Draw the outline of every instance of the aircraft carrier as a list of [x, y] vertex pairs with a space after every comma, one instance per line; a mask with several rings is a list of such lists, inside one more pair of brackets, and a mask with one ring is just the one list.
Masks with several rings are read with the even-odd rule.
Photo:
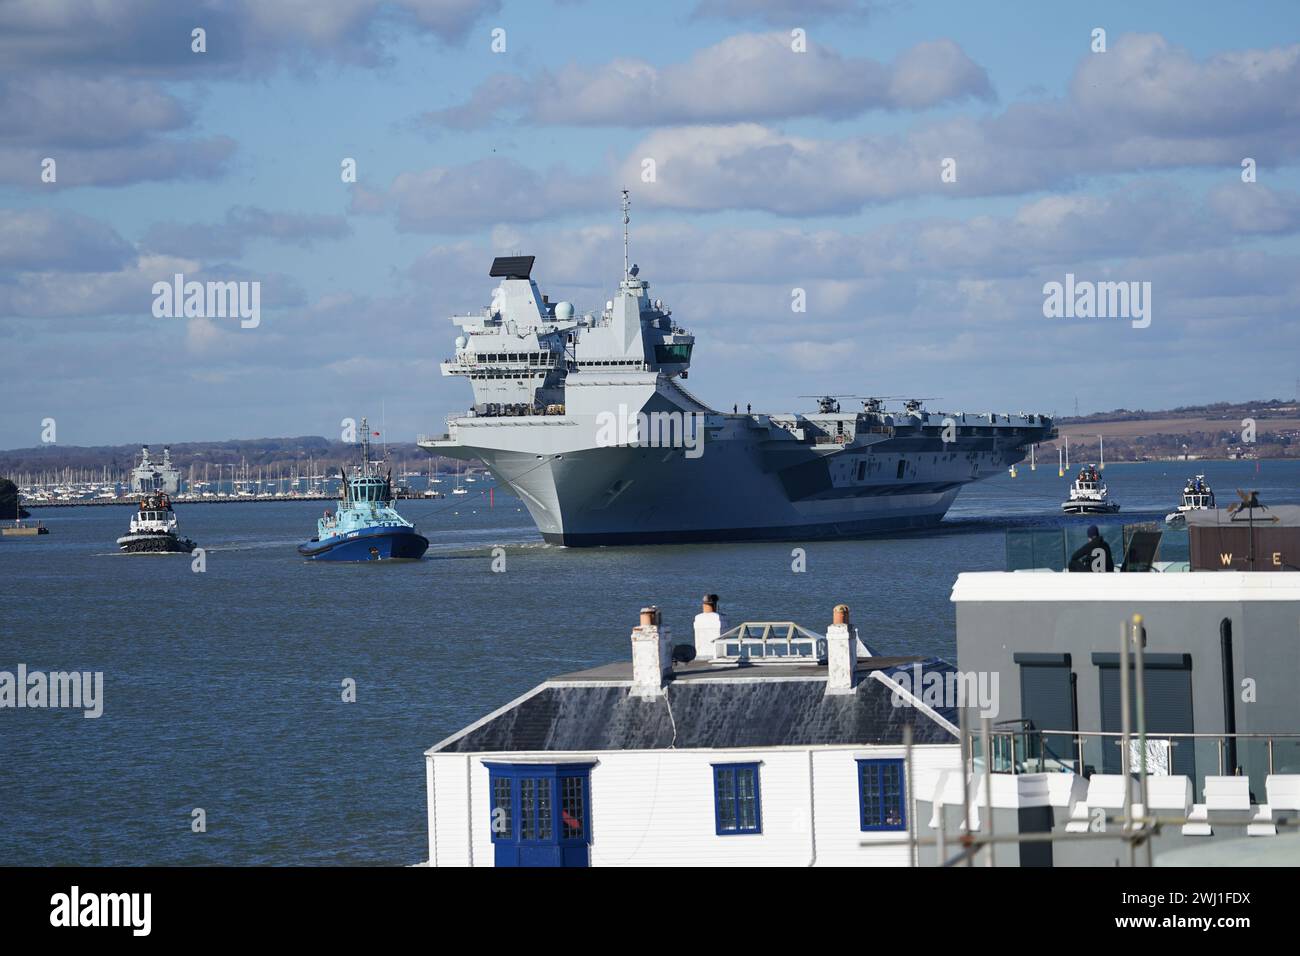
[[628, 260], [626, 195], [624, 199], [624, 277], [602, 311], [577, 315], [571, 302], [550, 302], [531, 275], [534, 256], [495, 258], [489, 275], [500, 280], [487, 310], [451, 318], [461, 329], [454, 356], [441, 364], [442, 375], [469, 378], [475, 403], [466, 413], [449, 417], [447, 436], [420, 439], [421, 447], [449, 457], [480, 460], [522, 500], [547, 542], [571, 546], [770, 539], [812, 540], [937, 526], [964, 484], [994, 475], [1027, 457], [1029, 446], [1057, 435], [1051, 418], [1037, 414], [929, 413], [918, 399], [891, 413], [880, 398], [863, 398], [860, 408], [841, 412], [840, 396], [820, 397], [817, 412], [777, 414], [715, 411], [685, 389], [694, 341]]

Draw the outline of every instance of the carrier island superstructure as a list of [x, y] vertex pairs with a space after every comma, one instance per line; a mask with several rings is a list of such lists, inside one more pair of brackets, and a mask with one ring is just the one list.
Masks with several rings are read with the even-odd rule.
[[578, 315], [570, 302], [550, 302], [531, 276], [534, 256], [495, 258], [489, 275], [500, 280], [487, 310], [451, 319], [460, 329], [454, 356], [441, 364], [442, 374], [469, 378], [475, 403], [465, 414], [449, 416], [447, 437], [420, 439], [421, 447], [449, 457], [481, 460], [501, 483], [519, 495], [547, 542], [572, 546], [700, 541], [827, 538], [931, 527], [939, 523], [964, 484], [993, 475], [1024, 459], [1030, 445], [1056, 436], [1051, 418], [1035, 414], [931, 413], [916, 400], [891, 413], [880, 399], [863, 399], [860, 408], [843, 412], [838, 398], [822, 398], [814, 414], [727, 413], [707, 406], [684, 388], [695, 341], [627, 261], [618, 291], [601, 312]]

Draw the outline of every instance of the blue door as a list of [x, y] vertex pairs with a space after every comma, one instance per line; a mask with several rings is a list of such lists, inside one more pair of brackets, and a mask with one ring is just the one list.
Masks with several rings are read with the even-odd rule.
[[496, 867], [588, 867], [591, 826], [589, 774], [591, 764], [514, 764], [486, 763], [490, 773], [490, 824]]

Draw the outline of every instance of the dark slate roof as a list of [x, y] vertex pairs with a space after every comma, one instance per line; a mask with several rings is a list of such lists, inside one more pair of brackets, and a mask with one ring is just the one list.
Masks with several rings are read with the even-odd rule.
[[[930, 673], [937, 672], [945, 676], [949, 673], [956, 673], [956, 667], [949, 662], [937, 657], [923, 658], [896, 662], [890, 661], [881, 667], [886, 675], [901, 683], [903, 687], [924, 700], [924, 686]], [[931, 706], [934, 711], [954, 725], [959, 725], [958, 709], [954, 706]], [[920, 684], [917, 683], [916, 664], [920, 665]]]
[[874, 670], [889, 670], [921, 660], [925, 668], [952, 666], [936, 659], [878, 658], [860, 662], [858, 685], [854, 694], [825, 695], [825, 666], [758, 666], [742, 668], [694, 664], [678, 670], [663, 696], [647, 701], [630, 695], [630, 661], [557, 678], [474, 728], [435, 747], [434, 752], [592, 751], [702, 748], [717, 749], [785, 746], [901, 744], [904, 725], [912, 724], [915, 743], [950, 743], [956, 740], [949, 730], [916, 707], [893, 705], [891, 689], [868, 675]]

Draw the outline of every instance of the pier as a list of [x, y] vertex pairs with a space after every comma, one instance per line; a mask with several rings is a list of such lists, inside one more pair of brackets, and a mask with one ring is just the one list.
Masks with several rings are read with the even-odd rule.
[[[337, 494], [321, 493], [320, 494], [270, 495], [233, 495], [188, 497], [182, 496], [172, 496], [173, 504], [222, 504], [311, 501], [337, 501]], [[87, 499], [40, 501], [25, 499], [21, 502], [21, 506], [26, 509], [59, 507], [138, 506], [140, 498], [136, 496], [107, 499]]]
[[48, 534], [49, 530], [38, 521], [35, 525], [25, 524], [21, 521], [17, 521], [12, 525], [0, 528], [0, 536], [9, 537], [17, 537], [36, 536]]

